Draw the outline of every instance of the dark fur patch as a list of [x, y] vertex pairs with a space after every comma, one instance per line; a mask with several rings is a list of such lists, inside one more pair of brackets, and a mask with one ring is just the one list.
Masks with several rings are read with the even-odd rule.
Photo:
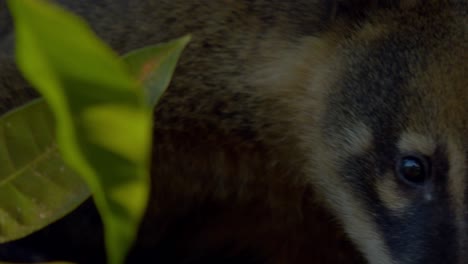
[[[352, 157], [347, 160], [341, 170], [342, 178], [352, 186], [353, 191], [364, 203], [377, 224], [383, 236], [391, 256], [400, 263], [456, 263], [458, 257], [457, 232], [454, 221], [455, 217], [451, 203], [447, 182], [448, 166], [447, 154], [443, 146], [444, 142], [440, 142], [433, 157], [433, 191], [434, 199], [429, 202], [424, 199], [424, 190], [415, 190], [401, 184], [402, 192], [412, 197], [411, 202], [404, 212], [396, 216], [390, 209], [386, 208], [374, 189], [376, 177], [382, 177], [389, 172], [393, 175], [394, 165], [398, 156], [397, 142], [401, 133], [406, 128], [411, 127], [413, 120], [408, 119], [415, 106], [424, 108], [424, 99], [421, 90], [409, 88], [409, 84], [415, 76], [415, 67], [422, 72], [428, 67], [427, 55], [433, 51], [425, 39], [442, 39], [447, 32], [441, 24], [437, 31], [417, 23], [413, 24], [411, 18], [406, 17], [398, 20], [399, 25], [398, 30], [375, 42], [368, 42], [364, 51], [360, 54], [362, 46], [349, 47], [347, 57], [353, 58], [346, 68], [345, 77], [339, 82], [337, 92], [330, 95], [328, 105], [324, 134], [339, 138], [341, 132], [356, 122], [362, 122], [373, 130], [373, 149], [362, 155]], [[418, 122], [430, 118], [432, 109], [424, 116]], [[341, 12], [353, 12], [344, 7]], [[422, 17], [426, 15], [423, 10], [418, 14]], [[386, 8], [392, 8], [391, 2]]]

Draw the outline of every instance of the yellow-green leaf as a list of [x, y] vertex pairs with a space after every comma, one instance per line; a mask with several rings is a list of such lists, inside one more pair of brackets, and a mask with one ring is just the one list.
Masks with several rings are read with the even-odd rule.
[[55, 221], [74, 209], [87, 198], [90, 194], [84, 181], [65, 164], [59, 152], [55, 138], [53, 116], [43, 99], [37, 99], [0, 117], [0, 243], [21, 238]]
[[149, 157], [151, 142], [151, 109], [145, 101], [143, 93], [121, 60], [91, 32], [82, 20], [47, 2], [38, 0], [9, 0], [8, 2], [14, 16], [17, 46], [17, 61], [21, 70], [27, 79], [40, 91], [51, 108], [57, 121], [57, 138], [63, 156], [70, 166], [83, 176], [91, 189], [94, 199], [103, 219], [109, 263], [123, 263], [127, 251], [134, 239], [138, 225], [144, 212], [149, 192]]

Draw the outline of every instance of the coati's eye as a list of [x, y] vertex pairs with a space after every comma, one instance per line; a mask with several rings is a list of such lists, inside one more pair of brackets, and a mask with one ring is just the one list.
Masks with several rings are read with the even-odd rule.
[[401, 157], [397, 165], [397, 170], [396, 172], [401, 179], [405, 182], [411, 185], [420, 185], [424, 183], [429, 177], [429, 173], [427, 164], [428, 164], [426, 158], [417, 155], [411, 156], [405, 156]]

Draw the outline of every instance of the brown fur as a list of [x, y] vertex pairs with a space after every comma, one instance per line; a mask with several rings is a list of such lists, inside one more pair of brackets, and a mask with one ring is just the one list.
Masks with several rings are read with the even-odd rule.
[[[370, 263], [464, 263], [466, 254], [465, 210], [467, 142], [467, 62], [466, 1], [389, 1], [326, 1], [234, 0], [204, 1], [160, 0], [132, 1], [101, 0], [96, 5], [88, 1], [58, 1], [88, 20], [96, 32], [120, 53], [191, 33], [193, 38], [182, 57], [171, 85], [155, 111], [152, 196], [134, 256], [136, 263], [140, 252], [154, 252], [153, 259], [161, 261], [170, 259], [168, 263], [195, 263], [220, 260], [215, 252], [232, 257], [245, 254], [262, 263], [358, 263], [362, 262], [342, 234], [342, 225], [348, 236]], [[445, 184], [429, 185], [422, 191], [412, 190], [396, 179], [393, 169], [399, 152], [420, 151], [444, 148], [448, 142], [447, 153], [440, 154], [452, 169], [448, 172], [450, 199], [442, 195]], [[434, 212], [454, 212], [457, 231], [446, 235], [451, 242], [443, 246], [424, 234], [451, 226], [449, 217]], [[430, 204], [430, 229], [418, 229], [417, 224], [398, 225], [393, 222], [424, 216], [418, 208], [420, 200]], [[22, 81], [3, 73], [15, 70], [2, 61], [1, 87], [12, 88]], [[11, 35], [6, 31], [0, 45], [5, 51], [11, 45]], [[444, 261], [430, 254], [438, 250], [447, 256]], [[393, 239], [400, 230], [406, 230], [399, 240]], [[432, 139], [438, 146], [426, 146]], [[406, 133], [417, 136], [405, 138]]]

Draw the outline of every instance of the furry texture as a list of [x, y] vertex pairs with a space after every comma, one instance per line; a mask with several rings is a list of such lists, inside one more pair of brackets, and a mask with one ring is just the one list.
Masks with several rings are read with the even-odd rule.
[[[96, 32], [120, 53], [190, 33], [194, 38], [184, 53], [170, 87], [155, 111], [155, 134], [152, 199], [135, 249], [129, 262], [156, 261], [164, 263], [363, 263], [348, 242], [347, 237], [370, 264], [463, 263], [467, 261], [466, 199], [468, 110], [467, 55], [467, 1], [421, 1], [415, 0], [389, 1], [343, 0], [333, 1], [227, 0], [211, 1], [161, 0], [119, 1], [97, 0], [71, 1], [57, 1], [87, 19]], [[421, 153], [431, 162], [431, 176], [423, 186], [409, 186], [397, 177], [395, 167], [401, 157], [413, 153]], [[5, 98], [27, 86], [17, 75], [7, 54], [1, 63], [0, 85]], [[2, 28], [0, 44], [5, 54], [12, 45], [11, 31]], [[26, 90], [14, 103], [5, 103], [5, 110], [35, 95]], [[50, 231], [25, 242], [30, 249], [37, 240], [50, 239]], [[88, 214], [85, 207], [82, 212], [64, 220], [72, 223]], [[74, 258], [86, 264], [91, 261], [81, 254]], [[58, 257], [50, 248], [48, 258]]]

